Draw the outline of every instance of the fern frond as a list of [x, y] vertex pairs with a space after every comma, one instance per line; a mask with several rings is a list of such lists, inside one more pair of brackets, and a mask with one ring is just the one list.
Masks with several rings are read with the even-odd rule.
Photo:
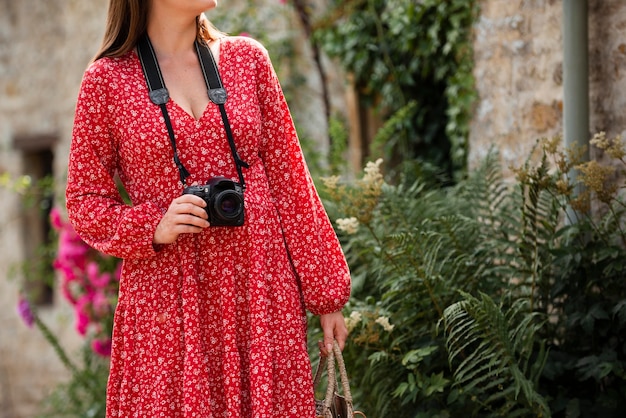
[[537, 320], [537, 314], [528, 311], [528, 300], [518, 300], [504, 313], [491, 298], [482, 293], [480, 299], [461, 291], [464, 299], [446, 308], [443, 316], [449, 360], [454, 373], [455, 383], [462, 388], [464, 392], [475, 397], [483, 409], [496, 411], [507, 416], [521, 410], [534, 414], [550, 415], [546, 402], [535, 390], [536, 381], [542, 370], [546, 355], [543, 349], [535, 350], [535, 334], [543, 324]]
[[509, 200], [510, 190], [510, 186], [504, 179], [499, 160], [499, 155], [493, 148], [481, 163], [470, 175], [467, 180], [459, 184], [455, 193], [461, 201], [465, 201], [468, 208], [473, 217], [480, 219], [485, 223], [491, 225], [498, 225], [500, 222], [499, 215], [509, 211], [511, 205]]
[[418, 108], [417, 101], [411, 100], [404, 106], [395, 111], [385, 122], [381, 128], [377, 132], [371, 143], [370, 150], [370, 155], [382, 155], [386, 159], [390, 159], [393, 149], [397, 147], [403, 148], [406, 145], [401, 143], [402, 139], [407, 135], [401, 133], [406, 129], [406, 121], [412, 119]]
[[530, 296], [532, 309], [534, 308], [537, 292], [541, 285], [543, 278], [547, 276], [554, 260], [553, 249], [557, 240], [559, 220], [562, 212], [558, 199], [549, 191], [549, 185], [552, 181], [549, 164], [544, 152], [541, 162], [537, 168], [533, 169], [525, 180], [519, 183], [520, 188], [519, 193], [521, 200], [521, 220], [519, 232], [519, 243], [516, 251], [519, 262], [518, 271], [523, 275], [517, 278], [516, 284], [521, 293]]

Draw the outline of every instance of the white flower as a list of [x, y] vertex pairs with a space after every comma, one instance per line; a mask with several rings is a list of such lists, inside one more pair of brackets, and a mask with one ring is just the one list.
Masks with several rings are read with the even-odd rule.
[[336, 220], [337, 225], [340, 230], [345, 232], [350, 235], [355, 234], [358, 230], [359, 224], [358, 220], [354, 217], [348, 218], [342, 218]]
[[383, 182], [383, 177], [380, 171], [380, 167], [383, 162], [383, 158], [379, 158], [374, 162], [369, 161], [364, 169], [365, 173], [363, 177], [363, 182], [367, 184], [375, 184]]
[[351, 332], [362, 319], [362, 317], [361, 313], [357, 311], [353, 311], [348, 318], [345, 318], [346, 326], [349, 332]]
[[375, 322], [381, 325], [385, 331], [390, 332], [393, 330], [394, 327], [395, 326], [390, 324], [389, 319], [388, 317], [383, 316], [378, 318], [377, 318]]
[[321, 180], [326, 188], [330, 190], [334, 190], [336, 189], [340, 179], [340, 177], [335, 175], [335, 176], [326, 177], [322, 177]]
[[361, 321], [362, 319], [362, 314], [358, 311], [352, 311], [349, 318], [357, 323]]

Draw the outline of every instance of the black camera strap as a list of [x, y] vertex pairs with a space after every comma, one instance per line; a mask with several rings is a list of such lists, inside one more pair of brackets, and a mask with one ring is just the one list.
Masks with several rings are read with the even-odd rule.
[[[166, 105], [169, 100], [169, 94], [165, 86], [155, 53], [147, 34], [138, 39], [137, 50], [149, 91], [151, 101], [160, 107], [163, 115], [174, 154], [174, 161], [179, 171], [181, 181], [184, 186], [189, 173], [180, 160], [177, 149], [173, 128], [167, 110]], [[222, 83], [214, 57], [208, 46], [200, 43], [196, 39], [195, 47], [207, 88], [210, 100], [219, 106], [221, 115], [230, 147], [235, 163], [240, 183], [245, 190], [245, 184], [241, 167], [248, 168], [249, 164], [241, 160], [237, 152], [227, 114], [224, 105], [227, 99], [227, 95]]]
[[242, 167], [249, 168], [249, 165], [240, 158], [237, 152], [232, 132], [225, 107], [225, 103], [227, 99], [227, 94], [220, 77], [217, 65], [209, 46], [205, 44], [200, 44], [196, 39], [195, 44], [196, 51], [200, 61], [201, 67], [207, 88], [208, 95], [211, 101], [219, 106], [220, 111], [231, 151], [236, 167], [240, 183], [243, 189], [245, 189], [245, 184], [242, 172]]

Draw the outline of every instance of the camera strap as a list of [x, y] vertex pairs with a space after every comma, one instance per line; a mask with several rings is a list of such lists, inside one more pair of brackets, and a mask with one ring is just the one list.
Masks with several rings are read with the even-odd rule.
[[[174, 155], [174, 161], [179, 171], [181, 181], [184, 186], [189, 173], [180, 160], [176, 145], [175, 136], [166, 106], [169, 99], [169, 94], [165, 86], [158, 62], [151, 42], [146, 34], [139, 39], [137, 46], [137, 50], [149, 91], [151, 101], [160, 107], [164, 118]], [[209, 99], [219, 107], [231, 151], [236, 167], [241, 186], [245, 190], [245, 184], [241, 167], [248, 168], [249, 164], [241, 160], [237, 152], [225, 107], [227, 95], [222, 83], [215, 60], [208, 46], [200, 43], [196, 39], [195, 47], [207, 88]]]

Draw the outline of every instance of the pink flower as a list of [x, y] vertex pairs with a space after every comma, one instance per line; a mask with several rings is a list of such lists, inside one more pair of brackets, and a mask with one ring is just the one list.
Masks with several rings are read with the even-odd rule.
[[63, 263], [61, 260], [57, 259], [53, 261], [53, 268], [59, 271], [65, 280], [65, 281], [70, 282], [77, 279], [73, 266], [73, 265], [67, 263]]
[[89, 324], [89, 318], [84, 312], [76, 310], [78, 311], [75, 311], [76, 321], [76, 330], [80, 335], [84, 337], [86, 335], [88, 326]]
[[115, 308], [118, 284], [121, 274], [122, 262], [90, 248], [77, 234], [70, 223], [62, 219], [60, 211], [55, 207], [50, 214], [50, 221], [58, 236], [58, 244], [56, 257], [53, 263], [54, 269], [59, 272], [61, 280], [60, 286], [64, 297], [74, 306], [75, 325], [76, 331], [82, 336], [97, 336], [90, 344], [93, 351], [102, 356], [110, 356], [111, 347], [110, 328], [111, 316]]
[[91, 303], [92, 303], [93, 311], [95, 315], [99, 318], [103, 317], [110, 312], [110, 304], [109, 300], [103, 292], [99, 289], [93, 296]]
[[111, 280], [111, 274], [106, 272], [101, 274], [100, 275], [99, 266], [96, 262], [90, 262], [87, 266], [87, 276], [91, 284], [96, 288], [100, 289], [104, 288], [108, 285]]
[[62, 229], [64, 225], [59, 209], [57, 207], [53, 207], [50, 212], [50, 221], [51, 225], [54, 229], [58, 231]]
[[101, 339], [94, 339], [92, 342], [92, 350], [97, 354], [103, 357], [107, 357], [111, 355], [111, 348], [112, 342], [110, 338], [103, 338]]
[[123, 263], [119, 262], [115, 270], [114, 275], [115, 280], [119, 282], [121, 277], [122, 269], [122, 264]]
[[90, 304], [91, 295], [86, 294], [79, 298], [76, 302], [74, 310], [76, 319], [76, 330], [81, 336], [85, 336], [90, 322], [90, 318], [88, 312], [88, 308]]
[[33, 313], [29, 302], [25, 298], [21, 297], [18, 302], [17, 309], [18, 314], [24, 322], [28, 327], [32, 327], [35, 321], [35, 318]]
[[64, 228], [59, 235], [59, 244], [56, 258], [61, 262], [75, 264], [78, 266], [84, 266], [85, 258], [89, 250], [89, 248], [78, 236], [73, 229]]
[[77, 298], [75, 297], [71, 287], [71, 283], [79, 279], [73, 274], [75, 273], [69, 268], [65, 276], [66, 280], [63, 281], [61, 285], [61, 290], [63, 295], [67, 301], [74, 305], [77, 303]]

